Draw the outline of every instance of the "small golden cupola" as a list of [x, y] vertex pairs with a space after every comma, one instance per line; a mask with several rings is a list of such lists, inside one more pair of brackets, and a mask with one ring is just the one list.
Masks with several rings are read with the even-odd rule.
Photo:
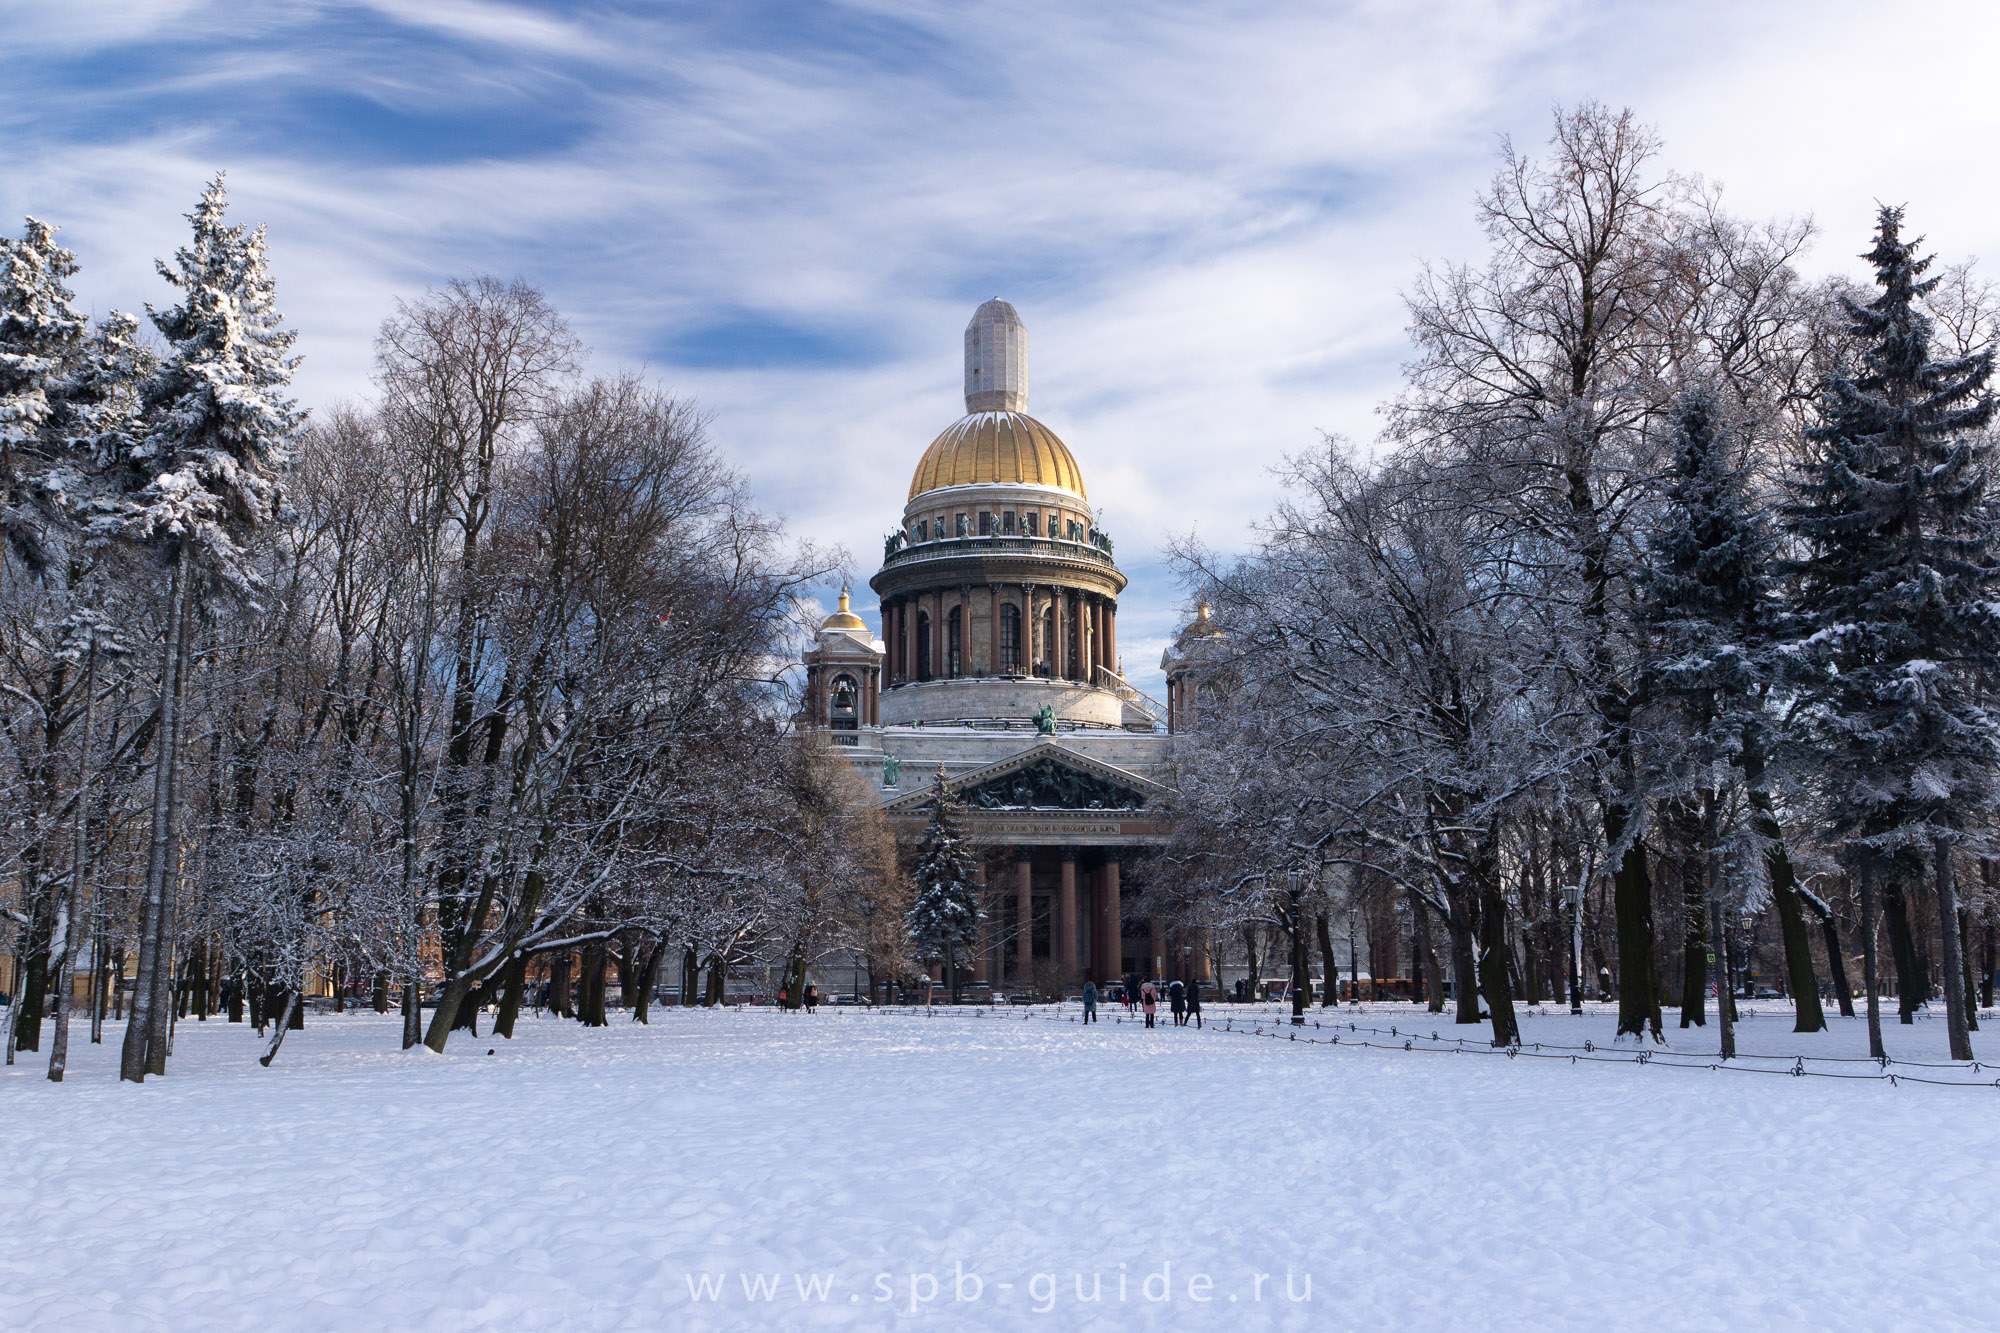
[[840, 630], [865, 631], [868, 627], [861, 617], [851, 611], [849, 589], [844, 585], [839, 595], [838, 610], [824, 621], [821, 630]]

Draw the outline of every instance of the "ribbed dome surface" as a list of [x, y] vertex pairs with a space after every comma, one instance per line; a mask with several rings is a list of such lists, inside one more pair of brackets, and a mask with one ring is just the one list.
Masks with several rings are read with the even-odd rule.
[[990, 483], [1011, 483], [1052, 487], [1088, 498], [1076, 460], [1061, 440], [1041, 422], [1019, 412], [980, 412], [966, 416], [945, 430], [928, 448], [917, 465], [908, 497], [951, 486]]

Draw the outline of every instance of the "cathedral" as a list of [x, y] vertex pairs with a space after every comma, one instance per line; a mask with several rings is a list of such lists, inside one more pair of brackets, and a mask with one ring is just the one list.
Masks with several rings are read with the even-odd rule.
[[[851, 607], [847, 591], [804, 657], [807, 679], [801, 721], [844, 748], [873, 787], [896, 834], [914, 839], [926, 824], [936, 782], [947, 782], [966, 805], [966, 824], [978, 854], [986, 920], [968, 971], [971, 985], [1001, 992], [1062, 993], [1131, 974], [1207, 980], [1210, 962], [1201, 940], [1170, 938], [1161, 915], [1146, 908], [1143, 854], [1165, 834], [1157, 806], [1175, 712], [1127, 683], [1118, 653], [1117, 610], [1126, 581], [1093, 514], [1081, 467], [1063, 440], [1029, 413], [1028, 333], [1013, 305], [995, 298], [977, 308], [964, 334], [965, 415], [942, 431], [917, 460], [902, 513], [870, 585], [880, 601], [880, 638]], [[1186, 633], [1166, 658], [1169, 701], [1188, 688]]]

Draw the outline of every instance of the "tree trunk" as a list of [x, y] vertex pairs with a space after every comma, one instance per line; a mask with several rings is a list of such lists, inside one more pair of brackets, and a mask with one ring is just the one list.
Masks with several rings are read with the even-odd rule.
[[1425, 996], [1428, 1013], [1442, 1013], [1445, 1005], [1444, 981], [1435, 950], [1428, 908], [1413, 890], [1410, 894], [1414, 938], [1420, 947], [1426, 989]]
[[1855, 1017], [1853, 989], [1847, 974], [1838, 929], [1838, 924], [1830, 910], [1821, 911], [1816, 903], [1812, 905], [1820, 920], [1824, 945], [1828, 956], [1832, 983], [1841, 1015], [1850, 1018]]
[[609, 1025], [606, 1010], [606, 972], [608, 963], [606, 946], [600, 941], [583, 947], [577, 990], [577, 1016], [582, 1025], [600, 1027]]
[[1950, 841], [1941, 836], [1933, 839], [1933, 857], [1939, 917], [1948, 1040], [1952, 1059], [1969, 1061], [1974, 1058], [1968, 1031], [1964, 969], [1960, 949], [1959, 920]]
[[1859, 869], [1862, 920], [1861, 924], [1865, 1002], [1871, 1058], [1887, 1059], [1881, 1030], [1876, 930], [1875, 873], [1872, 866], [1864, 863]]
[[571, 953], [565, 948], [548, 958], [548, 1011], [552, 1017], [572, 1017], [574, 1013], [571, 1001]]
[[1514, 1009], [1508, 974], [1507, 922], [1505, 901], [1496, 879], [1489, 876], [1483, 888], [1479, 924], [1480, 951], [1477, 964], [1480, 984], [1492, 1022], [1492, 1044], [1497, 1047], [1520, 1045], [1520, 1031]]
[[1323, 971], [1326, 979], [1322, 1002], [1322, 1007], [1334, 1006], [1337, 994], [1337, 978], [1339, 969], [1330, 932], [1328, 916], [1323, 912], [1316, 915], [1317, 938], [1323, 961]]
[[121, 1079], [141, 1083], [154, 1066], [155, 1009], [171, 959], [162, 959], [170, 913], [168, 884], [174, 873], [176, 830], [173, 823], [175, 775], [177, 769], [182, 650], [186, 634], [189, 558], [184, 543], [176, 556], [170, 587], [167, 637], [162, 649], [151, 835], [147, 875], [141, 903], [139, 926], [139, 955], [131, 1013], [121, 1053]]
[[719, 953], [711, 956], [707, 971], [704, 1005], [708, 1007], [722, 1006], [726, 1000], [726, 970], [723, 956]]
[[1882, 911], [1889, 938], [1897, 975], [1899, 1024], [1913, 1025], [1915, 1016], [1928, 992], [1927, 979], [1917, 958], [1909, 916], [1907, 896], [1900, 875], [1892, 873], [1882, 892]]
[[1446, 921], [1452, 959], [1453, 988], [1456, 1005], [1455, 1023], [1459, 1025], [1475, 1025], [1482, 1020], [1478, 997], [1478, 978], [1472, 926], [1462, 900], [1463, 894], [1455, 890], [1447, 899], [1448, 911]]
[[1641, 1036], [1649, 1033], [1656, 1042], [1664, 1039], [1653, 955], [1655, 937], [1650, 876], [1645, 849], [1640, 839], [1634, 838], [1623, 854], [1613, 882], [1618, 964], [1619, 1036]]
[[82, 899], [89, 858], [88, 833], [88, 798], [91, 774], [97, 651], [94, 635], [87, 654], [82, 683], [83, 702], [74, 813], [72, 863], [69, 877], [59, 900], [50, 954], [56, 985], [51, 1057], [47, 1076], [50, 1081], [62, 1082], [66, 1069], [69, 1024], [73, 1003], [77, 908]]
[[1976, 983], [1972, 968], [1972, 952], [1968, 910], [1960, 905], [1957, 924], [1962, 965], [1966, 1020], [1968, 1031], [1979, 1031]]
[[1734, 1032], [1733, 991], [1730, 980], [1727, 951], [1728, 939], [1722, 903], [1718, 892], [1709, 902], [1710, 932], [1713, 943], [1712, 969], [1718, 1002], [1719, 1051], [1724, 1060], [1735, 1058], [1736, 1052]]
[[417, 974], [413, 973], [405, 980], [402, 990], [402, 1010], [404, 1018], [402, 1049], [408, 1050], [421, 1042], [421, 983]]
[[297, 987], [286, 987], [285, 992], [285, 1004], [273, 1026], [273, 1033], [266, 1053], [259, 1058], [260, 1065], [269, 1068], [285, 1038], [287, 1032], [294, 1026], [293, 1019], [300, 1006], [300, 993]]
[[390, 1009], [390, 975], [387, 969], [377, 969], [373, 976], [371, 992], [371, 1005], [376, 1014], [387, 1014]]
[[664, 957], [669, 948], [662, 937], [654, 940], [639, 975], [636, 995], [633, 999], [633, 1021], [648, 1025], [650, 1005]]
[[1702, 879], [1693, 873], [1681, 857], [1684, 925], [1683, 969], [1680, 1024], [1682, 1030], [1694, 1025], [1705, 1025], [1705, 998], [1709, 967], [1703, 919], [1706, 905]]

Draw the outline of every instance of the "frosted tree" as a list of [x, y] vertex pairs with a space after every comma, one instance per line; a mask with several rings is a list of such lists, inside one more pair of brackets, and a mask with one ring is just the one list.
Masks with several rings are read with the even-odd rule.
[[1800, 666], [1803, 730], [1816, 751], [1815, 786], [1825, 825], [1844, 841], [1862, 887], [1864, 957], [1872, 1054], [1882, 1055], [1874, 954], [1876, 888], [1900, 904], [1929, 852], [1943, 928], [1941, 959], [1952, 1057], [1971, 1059], [1951, 857], [1971, 818], [1992, 804], [1999, 750], [1993, 713], [1981, 700], [1993, 689], [2000, 631], [1992, 590], [2000, 571], [1993, 548], [1995, 515], [1988, 493], [1992, 349], [1933, 360], [1931, 322], [1918, 306], [1937, 281], [1922, 278], [1930, 260], [1902, 238], [1902, 209], [1884, 207], [1870, 253], [1880, 294], [1866, 305], [1843, 299], [1859, 364], [1826, 377], [1819, 392], [1820, 423], [1807, 432], [1819, 452], [1814, 464], [1796, 478], [1785, 518], [1809, 556], [1797, 565], [1801, 622], [1792, 657]]
[[55, 244], [53, 227], [30, 217], [20, 239], [0, 238], [0, 525], [11, 548], [31, 571], [45, 568], [55, 556], [44, 505], [36, 501], [42, 475], [56, 460], [50, 439], [65, 370], [85, 336], [87, 321], [73, 306], [73, 295], [63, 283], [78, 269], [73, 253]]
[[264, 232], [226, 224], [226, 192], [218, 175], [189, 216], [193, 241], [157, 266], [162, 277], [185, 294], [179, 305], [148, 314], [170, 350], [142, 391], [142, 421], [123, 456], [105, 461], [123, 483], [120, 493], [95, 500], [90, 515], [93, 534], [122, 539], [154, 555], [171, 572], [160, 671], [151, 837], [139, 935], [139, 965], [120, 1071], [132, 1082], [165, 1070], [182, 794], [177, 787], [189, 638], [197, 583], [248, 599], [259, 582], [250, 541], [279, 514], [278, 475], [303, 418], [285, 392], [297, 361], [287, 354], [295, 335], [282, 327], [266, 262]]
[[[1695, 389], [1679, 396], [1672, 411], [1670, 489], [1650, 542], [1650, 564], [1643, 570], [1640, 612], [1648, 633], [1643, 691], [1682, 746], [1672, 753], [1670, 781], [1678, 800], [1694, 807], [1710, 957], [1714, 958], [1723, 1056], [1735, 1054], [1727, 966], [1727, 922], [1751, 896], [1743, 875], [1728, 874], [1732, 841], [1728, 815], [1749, 766], [1763, 773], [1761, 757], [1762, 701], [1769, 677], [1774, 548], [1770, 526], [1749, 495], [1743, 432], [1731, 428], [1714, 396]], [[1788, 959], [1804, 961], [1791, 969], [1802, 1032], [1824, 1027], [1792, 870], [1774, 819], [1770, 819], [1765, 850], [1764, 867], [1775, 887], [1792, 896], [1784, 922]], [[1701, 1010], [1702, 944], [1699, 914], [1691, 903], [1687, 939], [1687, 985], [1683, 994], [1683, 1026]]]
[[961, 821], [962, 805], [939, 770], [928, 826], [919, 845], [913, 876], [914, 894], [904, 925], [919, 960], [942, 963], [954, 1004], [961, 996], [957, 958], [976, 941], [981, 912], [974, 881], [975, 869]]

